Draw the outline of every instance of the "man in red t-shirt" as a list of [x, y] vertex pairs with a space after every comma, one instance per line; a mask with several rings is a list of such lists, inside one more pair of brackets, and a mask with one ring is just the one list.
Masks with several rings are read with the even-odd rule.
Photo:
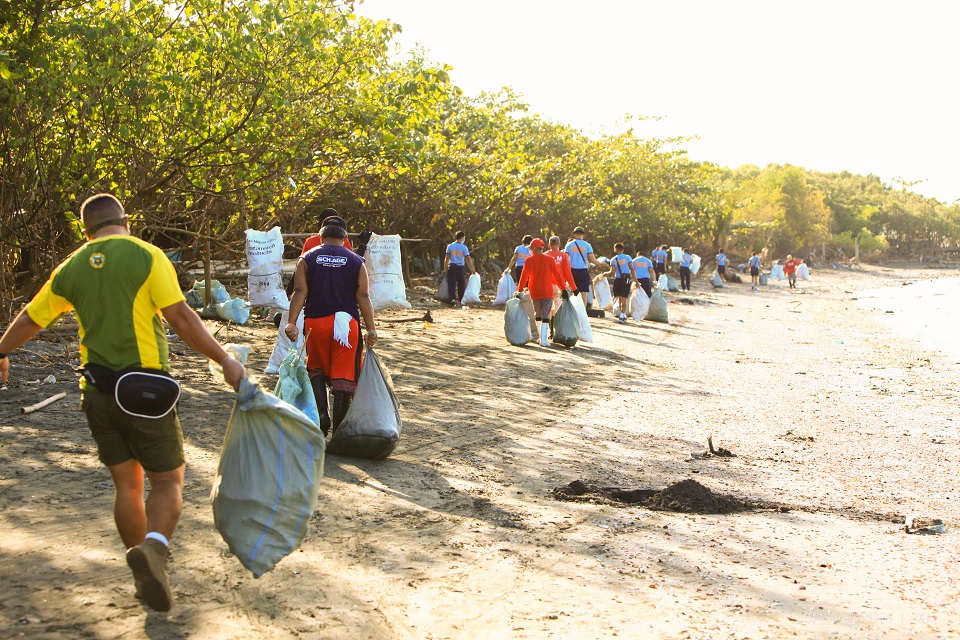
[[549, 346], [548, 336], [550, 315], [552, 310], [554, 286], [565, 289], [565, 283], [560, 274], [554, 258], [543, 253], [545, 244], [541, 238], [535, 238], [530, 244], [532, 255], [526, 259], [518, 285], [517, 296], [527, 287], [534, 304], [536, 320], [541, 322], [540, 335], [540, 346]]
[[789, 287], [792, 288], [796, 288], [796, 273], [798, 266], [804, 262], [798, 259], [794, 259], [792, 255], [788, 255], [786, 260], [783, 266], [784, 272], [788, 279]]

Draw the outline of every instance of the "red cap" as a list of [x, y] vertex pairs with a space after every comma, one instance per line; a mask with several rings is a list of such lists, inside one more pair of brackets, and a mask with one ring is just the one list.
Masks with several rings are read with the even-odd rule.
[[544, 248], [545, 245], [543, 240], [540, 238], [535, 238], [531, 241], [530, 246], [533, 247]]

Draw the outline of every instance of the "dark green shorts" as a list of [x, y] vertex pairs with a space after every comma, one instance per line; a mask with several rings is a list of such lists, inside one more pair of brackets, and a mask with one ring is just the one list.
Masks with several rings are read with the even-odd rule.
[[108, 467], [133, 459], [138, 460], [145, 470], [159, 473], [176, 469], [184, 464], [183, 438], [176, 408], [162, 418], [152, 419], [131, 416], [120, 409], [113, 396], [89, 388], [83, 391], [81, 398], [81, 410], [85, 413], [91, 433], [98, 446], [99, 460]]

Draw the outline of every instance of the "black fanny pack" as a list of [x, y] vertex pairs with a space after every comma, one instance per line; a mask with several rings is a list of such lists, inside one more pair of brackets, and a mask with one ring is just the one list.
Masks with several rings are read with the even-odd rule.
[[84, 378], [100, 392], [114, 396], [118, 405], [123, 411], [131, 416], [156, 419], [166, 416], [177, 405], [181, 392], [180, 384], [168, 373], [157, 369], [129, 368], [117, 371], [101, 365], [88, 364], [81, 370]]

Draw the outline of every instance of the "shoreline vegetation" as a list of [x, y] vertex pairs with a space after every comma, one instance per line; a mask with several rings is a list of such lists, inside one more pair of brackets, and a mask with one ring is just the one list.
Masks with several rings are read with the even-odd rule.
[[[592, 319], [594, 342], [570, 348], [511, 347], [503, 337], [503, 311], [486, 302], [462, 310], [439, 304], [428, 287], [408, 290], [414, 310], [381, 312], [378, 353], [392, 374], [405, 426], [399, 448], [384, 462], [329, 456], [318, 507], [301, 548], [255, 581], [229, 552], [212, 525], [209, 495], [233, 394], [206, 371], [204, 359], [172, 342], [174, 373], [183, 383], [182, 413], [188, 460], [184, 516], [172, 548], [171, 579], [178, 600], [170, 615], [150, 614], [134, 598], [110, 511], [111, 484], [78, 413], [72, 331], [53, 332], [14, 355], [13, 377], [0, 398], [0, 631], [24, 637], [283, 638], [565, 637], [614, 638], [948, 637], [960, 633], [960, 579], [948, 569], [960, 560], [953, 538], [960, 518], [960, 496], [954, 482], [960, 463], [960, 429], [955, 410], [960, 393], [945, 382], [960, 375], [957, 359], [892, 334], [880, 314], [859, 310], [854, 299], [860, 290], [959, 275], [960, 271], [865, 268], [861, 270], [818, 270], [795, 291], [779, 281], [752, 293], [748, 283], [713, 290], [705, 278], [694, 279], [692, 293], [668, 294], [671, 324]], [[245, 327], [209, 322], [221, 340], [252, 345], [251, 373], [265, 367], [277, 333], [264, 319]], [[947, 533], [932, 536], [906, 533], [906, 517], [942, 519]], [[62, 389], [69, 398], [24, 416], [18, 409]], [[429, 309], [431, 323], [405, 321]], [[674, 512], [677, 504], [695, 505], [694, 513]], [[56, 384], [36, 383], [54, 373]]]
[[[588, 240], [603, 254], [617, 241], [645, 252], [662, 243], [686, 247], [708, 260], [722, 247], [735, 262], [766, 249], [766, 260], [811, 254], [839, 263], [859, 253], [864, 260], [902, 257], [927, 262], [956, 261], [960, 252], [960, 206], [919, 196], [903, 180], [887, 185], [878, 177], [784, 165], [725, 167], [688, 158], [685, 139], [644, 139], [634, 133], [629, 116], [617, 132], [594, 136], [531, 113], [518, 93], [504, 88], [470, 96], [450, 80], [449, 67], [414, 53], [400, 59], [391, 52], [398, 24], [353, 16], [350, 1], [194, 0], [175, 12], [162, 0], [136, 2], [38, 0], [27, 5], [8, 3], [0, 10], [0, 104], [0, 260], [0, 321], [7, 321], [81, 239], [75, 213], [84, 197], [103, 190], [117, 195], [129, 212], [133, 234], [182, 256], [186, 265], [243, 257], [244, 230], [278, 227], [291, 234], [315, 231], [315, 214], [330, 205], [345, 215], [353, 231], [369, 230], [423, 241], [410, 249], [416, 273], [429, 274], [455, 230], [463, 230], [480, 268], [504, 265], [523, 234], [567, 236], [575, 226], [585, 226]], [[297, 256], [298, 242], [290, 244], [288, 258]]]

